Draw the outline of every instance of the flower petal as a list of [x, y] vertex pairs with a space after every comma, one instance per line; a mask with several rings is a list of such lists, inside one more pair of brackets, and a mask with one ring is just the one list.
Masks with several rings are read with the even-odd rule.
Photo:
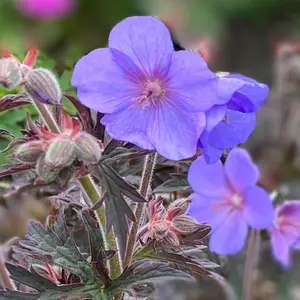
[[[119, 63], [122, 67], [122, 68], [117, 64], [112, 54], [117, 55], [116, 50], [112, 53], [111, 49], [105, 48], [101, 48], [91, 52], [79, 60], [75, 66], [72, 79], [72, 85], [78, 88], [78, 96], [81, 102], [90, 108], [103, 113], [110, 113], [122, 110], [125, 107], [131, 104], [133, 100], [132, 99], [139, 96], [142, 91], [138, 81], [133, 80], [133, 76], [138, 77], [142, 77], [143, 75], [130, 59], [123, 54], [119, 52], [118, 57]], [[124, 65], [127, 67], [125, 71]]]
[[188, 174], [188, 180], [190, 184], [194, 191], [205, 196], [218, 199], [222, 198], [226, 198], [230, 197], [231, 193], [230, 188], [227, 183], [226, 179], [223, 164], [219, 161], [210, 165], [206, 163], [204, 158], [200, 155], [191, 165]]
[[274, 219], [274, 211], [271, 198], [269, 194], [261, 187], [254, 186], [243, 193], [243, 197], [244, 201], [244, 206], [243, 213], [246, 220], [250, 226], [256, 229], [266, 229], [271, 226]]
[[206, 223], [210, 225], [214, 229], [218, 229], [223, 223], [230, 214], [233, 207], [230, 205], [221, 198], [217, 199], [218, 198], [208, 198], [205, 196], [195, 193], [189, 196], [192, 200], [188, 212], [190, 215], [200, 223]]
[[106, 126], [106, 129], [110, 136], [115, 139], [130, 142], [144, 149], [149, 150], [155, 149], [151, 142], [149, 140], [147, 136], [147, 122], [145, 122], [149, 113], [149, 108], [146, 107], [142, 109], [136, 104], [133, 104], [121, 112], [111, 114], [107, 114], [101, 119], [101, 123]]
[[201, 153], [205, 160], [207, 164], [214, 164], [219, 160], [222, 155], [224, 151], [225, 150], [218, 149], [210, 145], [205, 138], [206, 137], [202, 134], [198, 142], [198, 145], [200, 149]]
[[223, 121], [218, 124], [211, 132], [209, 136], [209, 143], [214, 147], [221, 149], [227, 149], [232, 148], [241, 143], [245, 143], [248, 138], [254, 129], [256, 122], [256, 118], [255, 113], [242, 113], [235, 111], [231, 110], [227, 110], [226, 117], [227, 115], [227, 121]]
[[225, 171], [226, 175], [235, 191], [240, 194], [248, 188], [253, 187], [259, 179], [259, 171], [257, 166], [253, 162], [250, 156], [246, 150], [239, 148], [234, 148], [229, 154], [225, 163]]
[[266, 98], [267, 98], [269, 90], [268, 86], [260, 83], [248, 77], [237, 74], [231, 74], [224, 77], [224, 80], [227, 80], [234, 84], [238, 87], [236, 91], [233, 95], [230, 102], [228, 104], [228, 108], [234, 110], [240, 111], [245, 113], [254, 112], [259, 108], [260, 108]]
[[166, 97], [171, 100], [173, 104], [184, 111], [193, 112], [202, 112], [206, 110], [216, 103], [218, 96], [217, 91], [215, 87], [217, 78], [208, 68], [206, 62], [201, 57], [201, 56], [191, 51], [177, 51], [172, 54], [172, 63], [168, 74], [164, 82], [166, 93]]
[[222, 121], [224, 120], [227, 110], [226, 106], [224, 105], [215, 105], [207, 111], [206, 112], [207, 123], [206, 124], [206, 130], [209, 132], [214, 128]]
[[235, 210], [231, 212], [231, 213], [216, 231], [213, 230], [212, 235], [210, 239], [209, 244], [210, 251], [214, 252], [221, 255], [228, 255], [235, 254], [241, 250], [244, 246], [248, 231], [248, 226], [242, 214], [239, 211]]
[[285, 267], [287, 267], [290, 265], [291, 261], [290, 248], [287, 242], [286, 241], [285, 236], [278, 230], [273, 225], [270, 231], [271, 235], [271, 239], [272, 251], [275, 259]]
[[178, 160], [193, 157], [196, 153], [198, 139], [205, 126], [205, 113], [194, 113], [187, 114], [166, 101], [163, 101], [149, 110], [152, 113], [147, 116], [146, 125], [148, 138], [158, 152], [158, 153], [167, 158], [173, 160]]
[[170, 60], [169, 54], [173, 52], [173, 45], [169, 31], [164, 23], [153, 17], [145, 16], [135, 16], [133, 17], [129, 17], [120, 22], [111, 30], [109, 38], [109, 47], [117, 49], [130, 57], [135, 64], [149, 77], [155, 76], [157, 72], [159, 73], [163, 70], [167, 71]]

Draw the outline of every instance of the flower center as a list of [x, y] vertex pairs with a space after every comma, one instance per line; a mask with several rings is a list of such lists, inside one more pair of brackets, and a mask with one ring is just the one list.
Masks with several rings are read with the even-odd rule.
[[162, 85], [159, 79], [155, 79], [157, 80], [147, 80], [145, 83], [145, 88], [141, 96], [135, 99], [137, 102], [142, 108], [157, 104], [161, 95], [165, 93], [165, 91], [162, 87]]
[[234, 194], [232, 198], [231, 197], [231, 202], [235, 208], [239, 209], [240, 207], [241, 209], [242, 203], [242, 199], [238, 194]]

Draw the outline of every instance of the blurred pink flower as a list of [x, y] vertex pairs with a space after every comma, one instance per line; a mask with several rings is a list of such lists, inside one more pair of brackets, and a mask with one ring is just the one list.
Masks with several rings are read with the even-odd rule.
[[45, 19], [52, 20], [61, 18], [67, 15], [71, 12], [75, 5], [75, 0], [16, 0], [16, 7], [24, 14], [36, 19]]

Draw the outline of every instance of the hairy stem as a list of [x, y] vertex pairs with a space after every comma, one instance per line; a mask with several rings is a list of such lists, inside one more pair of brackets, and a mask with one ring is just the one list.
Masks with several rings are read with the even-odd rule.
[[259, 251], [260, 241], [260, 231], [258, 230], [251, 229], [250, 234], [248, 245], [247, 254], [244, 270], [243, 279], [243, 300], [251, 300], [252, 298], [252, 290], [253, 276], [255, 268], [257, 263]]
[[1, 250], [0, 252], [0, 275], [1, 283], [4, 288], [7, 288], [11, 290], [16, 290], [15, 286], [11, 279], [10, 280], [9, 274], [5, 266], [4, 260], [3, 258], [3, 254]]
[[[101, 194], [93, 179], [90, 175], [88, 175], [83, 177], [79, 178], [80, 185], [90, 200], [90, 204], [89, 202], [88, 205], [94, 204], [101, 198]], [[117, 246], [114, 234], [112, 231], [107, 235], [105, 231], [106, 220], [105, 213], [105, 209], [103, 205], [97, 210], [97, 214], [99, 219], [99, 224], [103, 239], [106, 250], [112, 249], [117, 250]], [[47, 126], [52, 132], [59, 133], [60, 129], [58, 124], [53, 115], [47, 106], [37, 101], [34, 101], [34, 104], [40, 116], [43, 120]], [[110, 261], [110, 271], [112, 276], [118, 276], [121, 272], [121, 263], [116, 254]]]
[[[123, 269], [131, 263], [137, 234], [143, 214], [145, 206], [145, 203], [137, 203], [134, 210], [136, 221], [136, 223], [132, 223], [130, 231], [129, 239], [128, 240], [125, 258], [123, 262]], [[148, 192], [149, 187], [151, 183], [154, 170], [157, 157], [157, 153], [151, 153], [146, 156], [141, 180], [139, 190], [141, 196], [146, 197]]]

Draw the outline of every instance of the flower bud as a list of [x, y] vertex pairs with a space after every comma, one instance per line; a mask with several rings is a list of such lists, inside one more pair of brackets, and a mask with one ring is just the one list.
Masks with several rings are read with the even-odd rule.
[[35, 169], [36, 173], [40, 179], [41, 179], [46, 183], [52, 182], [56, 180], [58, 174], [58, 170], [54, 170], [45, 164], [45, 157], [43, 156], [41, 156], [37, 161]]
[[14, 158], [15, 158], [21, 162], [26, 163], [35, 163], [38, 159], [43, 153], [43, 145], [41, 141], [32, 141], [20, 145], [16, 150], [14, 153]]
[[89, 165], [92, 164], [96, 164], [100, 160], [103, 150], [103, 149], [99, 144], [95, 138], [91, 135], [85, 132], [80, 132], [80, 134], [76, 137], [74, 141], [76, 145], [77, 149], [77, 151], [78, 159], [84, 162]]
[[2, 85], [8, 90], [12, 90], [16, 88], [22, 81], [22, 74], [18, 63], [16, 59], [14, 58], [4, 58], [0, 59], [0, 85]]
[[181, 208], [181, 212], [182, 214], [187, 212], [188, 209], [191, 201], [189, 198], [179, 198], [181, 199], [177, 199], [172, 202], [168, 207], [168, 209], [175, 208], [175, 207], [179, 207]]
[[46, 153], [45, 158], [45, 162], [50, 168], [55, 169], [60, 169], [69, 166], [73, 163], [76, 158], [77, 151], [76, 150], [76, 146], [74, 142], [66, 139], [57, 139], [51, 143]]
[[24, 85], [26, 93], [35, 101], [38, 101], [47, 104], [51, 104], [53, 105], [61, 103], [62, 93], [57, 80], [53, 73], [46, 69], [39, 68], [33, 69], [27, 73], [27, 75], [25, 78], [25, 83]]
[[179, 215], [181, 216], [176, 216], [173, 220], [173, 225], [175, 228], [177, 233], [181, 235], [187, 235], [192, 233], [198, 230], [199, 229], [199, 225], [194, 219], [189, 216], [185, 215]]

